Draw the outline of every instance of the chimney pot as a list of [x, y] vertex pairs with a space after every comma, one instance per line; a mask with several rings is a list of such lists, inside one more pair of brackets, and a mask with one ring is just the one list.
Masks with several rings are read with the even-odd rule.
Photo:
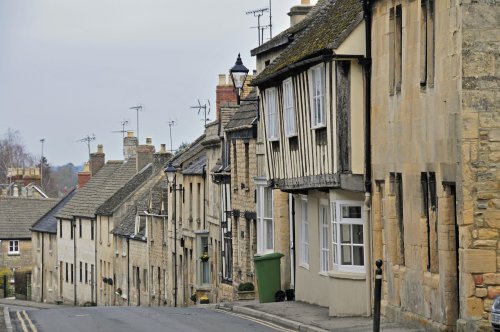
[[304, 5], [310, 5], [310, 1], [308, 0], [301, 0], [301, 4]]
[[103, 152], [103, 146], [104, 145], [100, 144], [99, 143], [97, 153], [102, 154]]
[[164, 154], [165, 152], [166, 154], [166, 144], [161, 144], [160, 151], [160, 153]]
[[127, 131], [127, 137], [134, 137], [134, 131]]
[[146, 139], [146, 143], [147, 145], [151, 145], [152, 143], [152, 138], [151, 137], [147, 137]]
[[219, 85], [227, 85], [227, 81], [226, 74], [219, 74]]

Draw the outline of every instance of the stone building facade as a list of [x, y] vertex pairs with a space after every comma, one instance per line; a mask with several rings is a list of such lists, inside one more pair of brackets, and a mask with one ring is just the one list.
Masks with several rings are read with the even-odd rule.
[[372, 118], [373, 194], [372, 202], [374, 258], [384, 258], [383, 311], [391, 319], [416, 321], [430, 329], [470, 331], [488, 329], [489, 313], [493, 299], [500, 293], [497, 272], [500, 266], [497, 259], [499, 206], [498, 142], [499, 138], [498, 95], [498, 47], [500, 4], [489, 1], [422, 1], [378, 1], [373, 3], [372, 50], [373, 65], [371, 114]]

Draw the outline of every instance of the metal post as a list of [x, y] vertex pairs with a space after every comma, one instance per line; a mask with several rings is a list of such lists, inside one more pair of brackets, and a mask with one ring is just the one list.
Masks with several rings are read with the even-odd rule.
[[176, 210], [176, 194], [177, 190], [176, 186], [176, 177], [174, 174], [173, 185], [172, 183], [173, 191], [173, 216], [172, 214], [174, 225], [174, 278], [174, 307], [177, 307], [177, 290], [178, 286], [177, 273], [177, 231]]
[[4, 294], [4, 298], [7, 298], [8, 297], [7, 290], [8, 290], [7, 285], [7, 276], [5, 273], [3, 276], [3, 286]]
[[382, 268], [383, 263], [381, 259], [376, 260], [376, 267], [377, 265], [376, 272], [375, 280], [374, 303], [374, 311], [373, 328], [373, 332], [379, 332], [380, 330], [380, 312], [381, 298], [382, 276], [382, 271], [381, 266]]

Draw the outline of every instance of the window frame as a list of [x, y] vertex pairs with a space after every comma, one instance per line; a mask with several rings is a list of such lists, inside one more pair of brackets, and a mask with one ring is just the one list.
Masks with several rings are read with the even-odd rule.
[[[366, 228], [364, 222], [364, 218], [363, 203], [358, 201], [340, 200], [330, 201], [332, 231], [332, 242], [333, 256], [332, 254], [333, 269], [337, 271], [346, 272], [366, 273], [366, 249], [365, 236]], [[343, 218], [341, 212], [342, 206], [354, 206], [360, 208], [360, 218]], [[353, 225], [362, 225], [363, 236], [361, 245], [353, 242], [353, 237], [352, 233]], [[351, 247], [351, 264], [342, 264], [341, 262], [342, 246]], [[356, 247], [361, 247], [363, 250], [363, 265], [354, 265], [354, 255], [353, 248]], [[349, 235], [350, 239], [350, 243], [343, 244], [340, 239], [341, 233], [341, 225], [349, 225], [350, 233]]]
[[279, 141], [279, 118], [278, 113], [279, 109], [278, 100], [278, 92], [276, 87], [272, 87], [265, 90], [265, 94], [266, 98], [265, 100], [266, 122], [266, 136], [269, 141]]
[[19, 240], [9, 240], [8, 256], [9, 255], [19, 255], [20, 253], [20, 247]]
[[[271, 187], [267, 186], [267, 181], [261, 182], [256, 181], [257, 207], [257, 254], [266, 254], [275, 252], [275, 241], [274, 208], [273, 204], [274, 200], [274, 193]], [[270, 223], [272, 232], [270, 239], [271, 239], [271, 244], [268, 243], [268, 234], [267, 229], [268, 223]], [[266, 213], [267, 204], [271, 204], [270, 205], [271, 216], [266, 216], [265, 211]], [[270, 191], [270, 201], [266, 200], [269, 196], [266, 196], [266, 190]]]
[[[201, 287], [210, 287], [212, 282], [212, 278], [210, 270], [210, 259], [205, 262], [201, 261], [201, 255], [205, 252], [210, 256], [211, 252], [210, 248], [209, 235], [208, 231], [200, 234], [196, 234], [197, 248], [197, 252], [198, 256], [196, 259], [198, 268], [197, 279], [197, 285]], [[207, 282], [204, 282], [204, 274], [203, 270], [205, 266], [207, 266], [206, 273], [208, 273], [207, 278]], [[207, 250], [205, 251], [202, 247], [203, 241], [202, 243], [202, 238], [206, 238], [206, 246]]]
[[[327, 123], [326, 119], [325, 100], [326, 88], [325, 84], [326, 80], [325, 67], [324, 62], [309, 69], [309, 82], [310, 104], [311, 126], [312, 129], [325, 128]], [[319, 82], [320, 84], [319, 89], [316, 84]], [[319, 100], [319, 109], [316, 107]], [[319, 73], [319, 81], [316, 79]]]
[[318, 215], [319, 238], [320, 266], [320, 274], [326, 275], [330, 269], [330, 221], [328, 217], [328, 213], [329, 207], [328, 200], [324, 199], [320, 200]]
[[308, 215], [308, 203], [307, 196], [303, 195], [299, 195], [300, 209], [300, 266], [304, 268], [309, 269], [309, 260], [310, 246], [309, 237], [310, 233]]
[[295, 106], [295, 99], [293, 85], [293, 81], [291, 77], [283, 81], [282, 85], [283, 97], [282, 95], [283, 101], [284, 127], [285, 135], [286, 138], [295, 137], [298, 135], [296, 115]]

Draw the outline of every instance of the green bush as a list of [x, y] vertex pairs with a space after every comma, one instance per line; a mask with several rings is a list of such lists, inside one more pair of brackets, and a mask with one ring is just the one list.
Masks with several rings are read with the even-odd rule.
[[249, 282], [247, 282], [239, 284], [238, 289], [238, 291], [254, 291], [255, 288], [254, 287], [253, 283]]
[[0, 289], [4, 290], [4, 284], [3, 286], [4, 280], [4, 275], [6, 276], [7, 286], [7, 294], [4, 296], [7, 297], [11, 294], [12, 294], [12, 290], [10, 285], [10, 281], [12, 277], [12, 271], [8, 268], [5, 267], [0, 269]]

